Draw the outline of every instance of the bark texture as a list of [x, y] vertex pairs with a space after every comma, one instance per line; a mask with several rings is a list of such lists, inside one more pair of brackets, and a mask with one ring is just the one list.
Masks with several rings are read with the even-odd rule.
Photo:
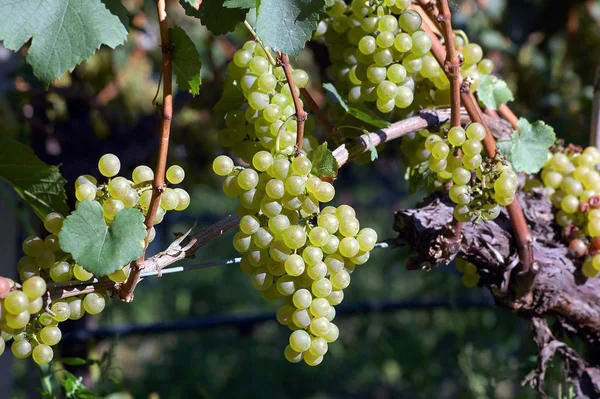
[[538, 366], [535, 375], [527, 381], [542, 393], [543, 377], [548, 361], [557, 353], [565, 360], [565, 367], [570, 381], [574, 383], [579, 397], [600, 398], [600, 368], [591, 365], [580, 357], [576, 352], [554, 337], [543, 318], [551, 315], [558, 320], [560, 328], [569, 333], [579, 335], [589, 346], [600, 347], [600, 278], [587, 279], [580, 272], [580, 261], [573, 257], [562, 243], [554, 219], [550, 201], [540, 193], [520, 193], [519, 197], [525, 217], [535, 239], [533, 250], [537, 274], [522, 276], [515, 272], [519, 259], [511, 225], [507, 215], [503, 212], [494, 222], [464, 223], [461, 240], [454, 242], [446, 238], [452, 218], [453, 205], [445, 194], [436, 194], [431, 196], [415, 209], [401, 210], [396, 213], [394, 229], [398, 232], [397, 244], [409, 246], [413, 255], [406, 267], [410, 269], [427, 269], [437, 265], [450, 263], [457, 256], [476, 265], [481, 276], [480, 284], [490, 289], [498, 306], [512, 310], [520, 316], [531, 319], [536, 342], [540, 350]]

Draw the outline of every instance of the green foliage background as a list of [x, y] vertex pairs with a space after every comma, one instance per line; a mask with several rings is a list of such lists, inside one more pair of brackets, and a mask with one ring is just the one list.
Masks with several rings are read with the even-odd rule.
[[[95, 366], [90, 374], [98, 392], [116, 397], [205, 398], [271, 397], [276, 398], [537, 398], [533, 391], [519, 384], [535, 364], [535, 351], [526, 322], [500, 309], [466, 309], [452, 305], [464, 300], [491, 301], [490, 294], [478, 288], [464, 289], [452, 265], [428, 272], [407, 272], [404, 267], [409, 253], [405, 248], [374, 251], [369, 263], [356, 269], [343, 303], [365, 300], [417, 300], [448, 299], [450, 309], [412, 310], [339, 316], [341, 336], [319, 368], [288, 364], [282, 356], [288, 332], [271, 320], [248, 328], [221, 328], [75, 344], [65, 341], [62, 355], [99, 358], [115, 343], [111, 368], [101, 376]], [[115, 50], [103, 49], [52, 86], [47, 94], [21, 56], [13, 56], [2, 70], [3, 93], [0, 97], [0, 117], [3, 133], [31, 144], [39, 157], [52, 164], [62, 163], [62, 172], [71, 183], [78, 174], [94, 172], [96, 159], [104, 152], [114, 152], [123, 158], [124, 169], [130, 171], [139, 163], [154, 164], [158, 133], [158, 114], [151, 104], [159, 76], [160, 62], [155, 11], [153, 1], [127, 0], [122, 1], [132, 17], [128, 42]], [[544, 119], [565, 140], [584, 145], [588, 139], [593, 77], [600, 58], [599, 2], [557, 2], [549, 0], [468, 0], [456, 1], [455, 26], [465, 30], [473, 42], [480, 42], [515, 95], [514, 111], [530, 120]], [[226, 61], [249, 36], [243, 28], [225, 37], [214, 38], [174, 2], [169, 2], [172, 21], [187, 32], [200, 52], [203, 65], [202, 87], [197, 97], [181, 92], [176, 93], [170, 161], [186, 167], [185, 188], [192, 192], [192, 204], [183, 215], [170, 215], [160, 227], [149, 254], [165, 248], [174, 232], [187, 230], [195, 219], [203, 227], [235, 211], [235, 201], [225, 197], [220, 188], [221, 180], [209, 171], [212, 158], [221, 152], [216, 139], [220, 122], [211, 111], [221, 95]], [[260, 297], [244, 274], [233, 265], [146, 280], [139, 286], [133, 305], [113, 301], [99, 317], [72, 327], [117, 326], [172, 321], [186, 318], [273, 311], [277, 308]], [[374, 164], [344, 166], [337, 183], [336, 202], [354, 205], [363, 225], [375, 228], [381, 238], [393, 238], [393, 210], [414, 206], [423, 194], [409, 195], [397, 143], [389, 143]], [[319, 91], [326, 58], [322, 47], [313, 46], [301, 53], [296, 63], [311, 74], [311, 91]], [[234, 257], [230, 233], [199, 250], [195, 263]], [[18, 382], [15, 396], [21, 398], [31, 391], [30, 365], [22, 361], [13, 363]], [[552, 369], [549, 384], [554, 397], [564, 391], [558, 369]], [[16, 245], [36, 224], [24, 223], [22, 237], [14, 237]], [[577, 27], [567, 18], [576, 15]]]

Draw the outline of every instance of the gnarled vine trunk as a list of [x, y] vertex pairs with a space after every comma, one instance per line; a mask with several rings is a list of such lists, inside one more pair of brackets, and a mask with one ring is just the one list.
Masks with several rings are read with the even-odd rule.
[[[452, 218], [453, 205], [445, 194], [436, 194], [429, 197], [416, 209], [402, 210], [396, 213], [394, 229], [399, 233], [396, 243], [411, 247], [413, 255], [406, 267], [410, 269], [430, 268], [435, 265], [448, 264], [457, 256], [476, 265], [481, 276], [480, 284], [490, 289], [498, 306], [510, 309], [520, 316], [531, 319], [534, 336], [540, 350], [536, 375], [527, 382], [543, 393], [542, 384], [547, 362], [557, 353], [564, 359], [568, 378], [575, 386], [579, 397], [600, 398], [600, 367], [588, 363], [576, 352], [554, 337], [543, 318], [551, 315], [558, 320], [560, 328], [579, 336], [589, 345], [600, 346], [600, 278], [587, 279], [580, 272], [578, 262], [561, 242], [555, 226], [551, 203], [544, 195], [536, 193], [520, 193], [519, 198], [528, 224], [534, 237], [533, 254], [539, 271], [531, 286], [516, 271], [519, 260], [510, 222], [505, 212], [492, 222], [464, 223], [461, 239], [457, 242], [447, 239], [448, 231]], [[522, 286], [532, 287], [525, 291]]]

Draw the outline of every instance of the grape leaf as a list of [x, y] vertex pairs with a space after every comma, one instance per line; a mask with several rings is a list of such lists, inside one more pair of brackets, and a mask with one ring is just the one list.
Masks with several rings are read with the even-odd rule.
[[130, 24], [128, 12], [121, 2], [121, 0], [101, 0], [102, 2], [111, 13], [119, 18], [120, 21], [128, 31]]
[[223, 7], [232, 8], [242, 8], [249, 9], [256, 8], [257, 6], [257, 0], [225, 0], [223, 4], [225, 6]]
[[349, 106], [337, 91], [335, 87], [330, 83], [324, 83], [323, 87], [328, 97], [333, 103], [341, 106], [347, 113], [364, 122], [378, 128], [384, 128], [390, 125], [390, 123], [382, 119], [374, 113], [366, 108], [357, 106]]
[[199, 90], [201, 83], [201, 71], [202, 65], [198, 51], [193, 42], [182, 28], [176, 26], [169, 29], [170, 42], [174, 44], [173, 57], [173, 70], [175, 74], [178, 87], [183, 90], [187, 90], [193, 95], [199, 94]]
[[143, 214], [138, 210], [129, 208], [119, 211], [110, 226], [105, 223], [102, 206], [96, 201], [87, 200], [80, 203], [75, 211], [64, 220], [59, 236], [60, 246], [62, 250], [71, 254], [76, 262], [97, 276], [107, 275], [121, 268], [142, 255], [146, 233]]
[[477, 91], [477, 95], [480, 102], [487, 108], [495, 110], [501, 105], [514, 100], [513, 92], [508, 87], [505, 81], [489, 75], [485, 75], [482, 79]]
[[228, 74], [225, 79], [223, 91], [221, 97], [213, 109], [216, 116], [222, 116], [230, 110], [234, 110], [241, 107], [246, 101], [241, 89], [235, 83], [234, 79]]
[[370, 148], [370, 156], [371, 162], [375, 161], [378, 157], [378, 152], [376, 148], [377, 147], [373, 145], [373, 142], [370, 133], [366, 129], [362, 129], [363, 133], [364, 134], [365, 134], [369, 142]]
[[127, 31], [117, 16], [113, 15], [100, 0], [0, 0], [0, 14], [2, 18], [0, 24], [0, 39], [8, 49], [17, 51], [32, 38], [31, 46], [28, 50], [26, 60], [32, 67], [35, 75], [47, 86], [53, 81], [61, 77], [64, 72], [72, 69], [78, 64], [90, 58], [101, 45], [105, 44], [112, 48], [122, 44], [127, 39]]
[[203, 0], [197, 10], [189, 4], [189, 0], [180, 0], [180, 4], [184, 8], [186, 15], [198, 18], [205, 27], [215, 35], [222, 35], [234, 30], [240, 22], [244, 22], [248, 9], [234, 8], [228, 8], [224, 6], [224, 0]]
[[280, 51], [293, 57], [297, 56], [299, 52], [303, 49], [306, 41], [311, 39], [312, 34], [316, 29], [320, 18], [320, 14], [325, 8], [325, 0], [260, 0], [257, 11], [256, 28], [256, 32], [265, 45], [269, 46], [276, 51]]
[[337, 170], [339, 169], [339, 165], [336, 159], [331, 151], [327, 147], [327, 143], [325, 142], [309, 153], [308, 157], [312, 163], [312, 168], [311, 173], [319, 177], [331, 177], [335, 178], [337, 175]]
[[38, 217], [43, 218], [49, 213], [55, 211], [65, 216], [69, 211], [66, 201], [66, 194], [64, 188], [66, 181], [56, 166], [49, 166], [40, 160], [29, 146], [4, 136], [0, 136], [0, 177], [7, 181], [15, 190], [32, 208]]
[[512, 136], [511, 141], [511, 145], [508, 157], [513, 166], [516, 171], [530, 174], [537, 173], [543, 166], [547, 160], [548, 152], [549, 148], [554, 144], [556, 137], [553, 128], [542, 121], [537, 121], [531, 125], [525, 118], [520, 118], [517, 124], [519, 132], [515, 131]]
[[436, 174], [430, 170], [427, 160], [414, 166], [407, 167], [406, 172], [405, 178], [409, 181], [409, 194], [415, 194], [418, 190], [422, 189], [429, 193], [433, 192], [433, 185], [436, 179]]

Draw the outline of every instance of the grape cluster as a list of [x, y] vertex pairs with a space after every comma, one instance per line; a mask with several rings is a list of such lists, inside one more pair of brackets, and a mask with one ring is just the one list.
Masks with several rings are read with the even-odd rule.
[[411, 155], [408, 164], [412, 167], [415, 163], [427, 161], [429, 169], [436, 174], [438, 186], [442, 186], [446, 182], [452, 181], [453, 185], [449, 191], [450, 199], [455, 203], [454, 216], [459, 221], [470, 221], [473, 217], [494, 220], [500, 213], [500, 206], [509, 205], [514, 199], [517, 187], [517, 177], [510, 164], [499, 155], [494, 159], [490, 159], [481, 155], [483, 149], [482, 142], [486, 134], [484, 126], [478, 123], [471, 123], [464, 128], [460, 127], [446, 128], [437, 133], [422, 130], [403, 141], [402, 146], [408, 146], [402, 153]]
[[356, 266], [366, 262], [377, 240], [377, 233], [371, 228], [361, 228], [354, 209], [349, 206], [326, 207], [320, 211], [320, 203], [332, 201], [335, 193], [334, 186], [311, 174], [312, 163], [304, 154], [290, 160], [283, 154], [275, 156], [264, 150], [256, 153], [249, 168], [235, 167], [231, 158], [221, 155], [214, 160], [213, 169], [219, 176], [227, 176], [222, 189], [228, 196], [239, 197], [240, 231], [233, 237], [233, 246], [243, 256], [240, 265], [243, 272], [251, 276], [252, 284], [266, 300], [274, 301], [283, 296], [285, 304], [277, 310], [277, 321], [293, 330], [289, 343], [284, 352], [286, 359], [295, 363], [303, 360], [311, 366], [320, 364], [330, 344], [338, 338], [339, 330], [332, 321], [335, 316], [335, 307], [343, 300], [343, 291], [350, 283], [350, 275]]
[[462, 273], [462, 277], [461, 280], [464, 286], [468, 288], [475, 287], [479, 283], [480, 277], [477, 267], [473, 264], [461, 258], [456, 258], [456, 267], [458, 271]]
[[[582, 150], [571, 147], [551, 155], [540, 173], [541, 182], [549, 195], [553, 205], [557, 211], [555, 215], [556, 223], [563, 228], [563, 234], [568, 241], [570, 250], [577, 255], [585, 258], [581, 270], [584, 275], [589, 278], [596, 277], [600, 272], [600, 256], [598, 252], [600, 248], [600, 173], [596, 170], [600, 164], [600, 151], [594, 147], [589, 147]], [[527, 186], [532, 187], [536, 186], [535, 181]]]
[[[254, 41], [248, 41], [234, 54], [233, 61], [228, 65], [229, 83], [236, 87], [232, 90], [241, 90], [245, 100], [243, 107], [229, 110], [225, 119], [226, 127], [219, 132], [219, 143], [224, 147], [230, 147], [234, 155], [248, 163], [252, 161], [254, 154], [263, 149], [283, 154], [290, 155], [295, 151], [297, 128], [295, 117], [295, 110], [290, 89], [281, 66], [272, 65], [266, 52], [272, 53], [268, 47], [264, 49]], [[314, 120], [310, 117], [305, 124], [303, 147], [307, 151], [314, 147], [316, 141], [310, 134], [314, 127]], [[297, 89], [305, 87], [309, 80], [308, 74], [299, 68], [291, 71]], [[224, 98], [229, 94], [224, 92]]]
[[[425, 31], [421, 29], [422, 19], [416, 11], [408, 9], [412, 0], [353, 0], [348, 6], [342, 0], [338, 0], [326, 12], [327, 16], [318, 26], [314, 38], [323, 38], [329, 48], [332, 62], [332, 74], [344, 97], [351, 103], [375, 103], [377, 109], [383, 113], [388, 113], [396, 109], [404, 109], [411, 105], [416, 96], [420, 96], [418, 103], [423, 106], [428, 103], [441, 104], [449, 104], [449, 82], [444, 72], [430, 52], [432, 45], [431, 39]], [[462, 76], [470, 79], [472, 89], [476, 90], [483, 75], [490, 74], [494, 66], [490, 59], [482, 59], [483, 53], [479, 45], [466, 43], [466, 38], [456, 34], [455, 45], [462, 60], [461, 70]]]
[[61, 251], [58, 235], [62, 227], [64, 217], [57, 213], [49, 213], [44, 220], [45, 229], [50, 233], [44, 239], [34, 236], [26, 238], [22, 246], [25, 255], [19, 261], [17, 267], [22, 282], [20, 286], [11, 280], [0, 277], [0, 325], [2, 336], [0, 343], [0, 353], [5, 349], [5, 341], [13, 339], [11, 350], [15, 357], [24, 359], [31, 355], [36, 364], [45, 364], [51, 361], [54, 355], [52, 347], [61, 340], [62, 335], [58, 324], [63, 321], [80, 319], [85, 313], [96, 314], [102, 311], [108, 298], [104, 293], [95, 292], [52, 302], [47, 294], [47, 282], [63, 282], [71, 280], [74, 276], [82, 280], [90, 280], [93, 276], [71, 260], [69, 254]]

